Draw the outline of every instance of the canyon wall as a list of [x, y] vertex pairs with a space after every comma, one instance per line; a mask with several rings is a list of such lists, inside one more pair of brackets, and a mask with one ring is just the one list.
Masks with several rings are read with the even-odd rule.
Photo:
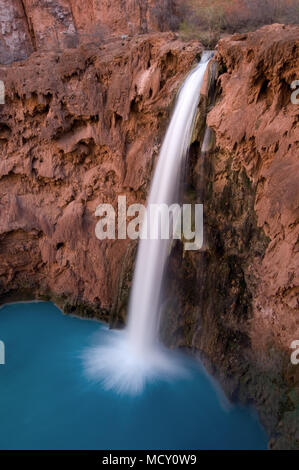
[[[178, 88], [203, 50], [198, 42], [181, 43], [173, 33], [145, 33], [168, 28], [164, 7], [171, 11], [174, 2], [136, 1], [13, 0], [9, 3], [0, 0], [0, 22], [1, 26], [0, 63], [20, 62], [0, 66], [0, 78], [6, 85], [6, 104], [0, 106], [0, 301], [29, 298], [53, 299], [64, 311], [101, 318], [114, 325], [124, 323], [137, 241], [117, 240], [98, 241], [95, 236], [95, 209], [99, 203], [111, 203], [116, 209], [118, 194], [126, 195], [128, 204], [145, 201], [154, 166]], [[190, 152], [189, 181], [185, 196], [188, 201], [205, 203], [205, 246], [200, 252], [183, 253], [180, 241], [174, 246], [169, 269], [170, 283], [162, 328], [163, 339], [171, 347], [187, 348], [199, 353], [207, 366], [219, 379], [232, 399], [256, 404], [270, 436], [270, 446], [274, 448], [298, 448], [299, 369], [290, 363], [290, 343], [298, 337], [298, 105], [292, 105], [290, 83], [298, 78], [298, 28], [275, 25], [252, 33], [225, 38], [218, 44], [215, 61], [218, 71], [216, 103], [206, 118], [215, 135], [215, 150], [203, 158], [199, 152], [206, 120], [201, 113]], [[212, 96], [201, 99], [200, 111], [212, 104]]]
[[159, 1], [155, 0], [11, 0], [0, 0], [0, 23], [2, 39], [0, 45], [0, 64], [7, 64], [28, 57], [33, 51], [75, 48], [79, 43], [90, 42], [97, 42], [110, 39], [114, 36], [129, 35], [159, 31], [166, 31], [171, 29], [171, 22], [175, 14], [175, 2], [170, 0]]
[[177, 90], [201, 50], [199, 43], [183, 44], [171, 33], [138, 36], [130, 40], [116, 40], [101, 46], [82, 46], [62, 52], [36, 53], [25, 62], [0, 67], [0, 78], [6, 84], [6, 104], [0, 107], [0, 146], [1, 150], [0, 171], [0, 287], [1, 293], [32, 291], [35, 296], [48, 295], [53, 298], [67, 311], [75, 306], [90, 305], [98, 310], [98, 315], [106, 318], [116, 301], [115, 297], [118, 291], [120, 275], [126, 268], [124, 261], [132, 262], [132, 257], [125, 254], [134, 248], [136, 242], [112, 240], [99, 241], [95, 235], [95, 227], [98, 220], [95, 216], [96, 206], [102, 203], [112, 203], [116, 210], [118, 194], [127, 195], [128, 204], [145, 201], [154, 163]]
[[298, 277], [299, 203], [298, 181], [299, 169], [299, 140], [299, 106], [291, 102], [291, 83], [298, 78], [299, 40], [299, 28], [273, 24], [254, 33], [233, 36], [219, 41], [215, 59], [219, 71], [216, 102], [207, 119], [208, 125], [214, 130], [216, 145], [214, 152], [204, 156], [199, 153], [202, 132], [193, 142], [190, 155], [189, 186], [186, 192], [191, 202], [204, 201], [205, 243], [202, 252], [183, 254], [179, 243], [175, 246], [169, 271], [171, 282], [165, 308], [163, 339], [170, 346], [186, 347], [200, 353], [210, 371], [217, 375], [232, 399], [257, 404], [261, 418], [271, 436], [270, 446], [274, 448], [299, 448], [299, 368], [291, 363], [291, 343], [299, 338], [299, 281]]

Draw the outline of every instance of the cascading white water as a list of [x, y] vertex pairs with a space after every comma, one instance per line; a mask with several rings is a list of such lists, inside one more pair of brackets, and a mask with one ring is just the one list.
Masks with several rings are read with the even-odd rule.
[[[192, 135], [202, 85], [206, 69], [212, 53], [205, 51], [199, 64], [189, 75], [180, 90], [174, 112], [163, 143], [156, 168], [148, 200], [148, 206], [152, 204], [165, 204], [170, 205], [178, 201], [178, 195], [180, 178]], [[129, 322], [128, 326], [129, 336], [132, 345], [139, 354], [147, 352], [154, 344], [159, 326], [160, 295], [168, 254], [169, 240], [140, 240], [134, 277], [129, 312]]]
[[[85, 362], [90, 376], [104, 382], [107, 388], [114, 388], [121, 392], [131, 392], [136, 393], [142, 389], [145, 381], [156, 376], [166, 377], [178, 372], [178, 366], [157, 343], [159, 325], [161, 289], [171, 240], [160, 240], [142, 239], [139, 243], [138, 252], [129, 309], [129, 321], [126, 330], [121, 332], [116, 331], [114, 340], [106, 345], [89, 349], [85, 355]], [[189, 74], [180, 90], [173, 115], [170, 122], [159, 156], [148, 200], [148, 207], [153, 204], [165, 204], [170, 205], [178, 202], [180, 177], [183, 168], [193, 132], [195, 119], [204, 77], [212, 52], [205, 52], [198, 66]]]

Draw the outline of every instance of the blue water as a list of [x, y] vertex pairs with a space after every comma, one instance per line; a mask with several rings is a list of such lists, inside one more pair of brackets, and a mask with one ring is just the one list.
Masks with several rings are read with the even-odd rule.
[[0, 340], [4, 341], [6, 350], [6, 365], [0, 367], [0, 449], [38, 450], [59, 449], [171, 449], [265, 449], [267, 438], [252, 410], [240, 407], [224, 407], [220, 395], [198, 363], [188, 357], [183, 359], [184, 365], [189, 374], [171, 381], [158, 380], [154, 383], [148, 384], [141, 395], [132, 397], [105, 390], [100, 384], [91, 382], [85, 373], [81, 353], [96, 341], [106, 340], [111, 332], [101, 323], [63, 316], [52, 303], [9, 304], [0, 310]]

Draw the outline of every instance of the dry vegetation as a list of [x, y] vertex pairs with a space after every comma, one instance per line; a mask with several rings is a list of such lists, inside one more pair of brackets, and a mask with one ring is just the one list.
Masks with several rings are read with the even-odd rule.
[[206, 47], [213, 47], [222, 35], [227, 33], [246, 32], [268, 24], [276, 23], [299, 24], [299, 0], [186, 0], [180, 3], [178, 12], [179, 16], [182, 20], [180, 26], [180, 33], [182, 37], [188, 39], [193, 38], [197, 38], [201, 40]]

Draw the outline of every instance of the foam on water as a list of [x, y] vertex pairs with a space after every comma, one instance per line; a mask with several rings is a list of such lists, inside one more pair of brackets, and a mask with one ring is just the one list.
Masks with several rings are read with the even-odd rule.
[[130, 342], [128, 333], [125, 329], [124, 331], [111, 331], [105, 342], [101, 338], [101, 344], [98, 346], [94, 346], [86, 350], [83, 355], [83, 359], [87, 375], [91, 380], [99, 382], [106, 390], [113, 390], [119, 394], [127, 394], [136, 395], [141, 393], [148, 382], [152, 382], [162, 379], [168, 381], [180, 377], [186, 376], [187, 372], [181, 363], [179, 358], [175, 353], [167, 351], [159, 345], [152, 349], [142, 354], [137, 354]]

